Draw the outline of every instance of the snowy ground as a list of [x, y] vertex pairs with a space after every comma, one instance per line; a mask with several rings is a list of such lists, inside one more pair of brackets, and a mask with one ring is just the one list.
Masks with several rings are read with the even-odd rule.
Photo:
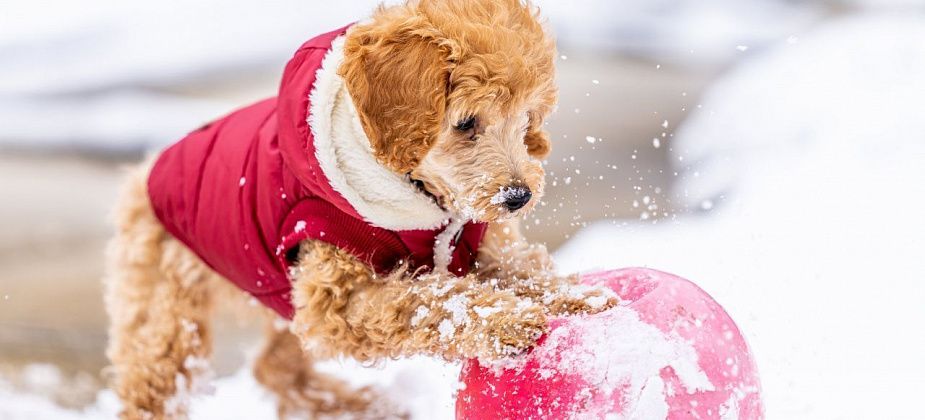
[[[768, 419], [827, 419], [916, 418], [919, 393], [925, 388], [925, 333], [925, 263], [921, 262], [925, 245], [925, 176], [921, 175], [925, 157], [925, 49], [925, 16], [910, 14], [867, 17], [832, 23], [816, 32], [791, 39], [733, 71], [711, 90], [694, 116], [682, 127], [672, 145], [681, 187], [674, 196], [640, 190], [640, 212], [658, 212], [654, 207], [668, 199], [685, 201], [692, 211], [655, 222], [603, 222], [586, 228], [556, 255], [563, 271], [643, 265], [679, 274], [698, 283], [727, 308], [751, 343], [762, 377]], [[364, 370], [348, 364], [328, 366], [356, 382], [372, 381], [393, 390], [396, 399], [408, 402], [418, 418], [451, 418], [455, 368], [425, 359], [390, 364], [385, 371]], [[217, 393], [194, 400], [194, 418], [270, 418], [273, 404], [246, 373], [216, 380]], [[85, 419], [108, 417], [117, 409], [111, 393], [103, 391], [97, 403], [83, 411], [61, 410], [45, 399], [0, 385], [0, 419], [46, 418]]]
[[[351, 362], [328, 362], [319, 368], [337, 375], [358, 386], [372, 384], [387, 390], [389, 396], [413, 413], [415, 419], [453, 419], [454, 400], [453, 394], [456, 387], [459, 368], [429, 359], [419, 358], [391, 362], [380, 368], [365, 368]], [[276, 411], [274, 400], [255, 381], [247, 368], [234, 375], [217, 379], [212, 384], [216, 390], [210, 395], [194, 396], [191, 401], [191, 419], [275, 419]], [[95, 404], [82, 410], [70, 410], [62, 409], [43, 397], [14, 391], [0, 380], [0, 418], [7, 420], [54, 419], [67, 420], [91, 420], [115, 417], [119, 406], [114, 394], [108, 391], [101, 391]]]

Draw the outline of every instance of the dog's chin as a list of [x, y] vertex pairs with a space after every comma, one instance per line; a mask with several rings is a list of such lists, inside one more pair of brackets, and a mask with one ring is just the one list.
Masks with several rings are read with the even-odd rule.
[[471, 219], [476, 222], [489, 223], [501, 222], [526, 216], [530, 213], [532, 209], [525, 208], [514, 211], [510, 211], [502, 207], [496, 205], [492, 205], [487, 208], [482, 208], [474, 210], [475, 217]]
[[[444, 211], [461, 216], [469, 220], [476, 222], [489, 223], [503, 221], [525, 216], [532, 212], [539, 197], [525, 207], [515, 211], [511, 211], [497, 204], [491, 203], [493, 195], [487, 193], [481, 194], [457, 194], [469, 199], [459, 199], [450, 194], [441, 193], [427, 182], [414, 178], [409, 174], [406, 179], [420, 192], [428, 197], [439, 207]], [[478, 195], [477, 199], [472, 199], [472, 195]]]
[[410, 174], [405, 177], [419, 192], [428, 197], [440, 208], [444, 211], [447, 211], [443, 197], [443, 196], [432, 192], [424, 181], [413, 178]]

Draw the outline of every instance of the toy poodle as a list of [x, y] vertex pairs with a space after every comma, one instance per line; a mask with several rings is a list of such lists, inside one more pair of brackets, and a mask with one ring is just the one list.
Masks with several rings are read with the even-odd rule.
[[[184, 418], [187, 414], [187, 394], [203, 387], [212, 348], [209, 316], [215, 304], [244, 295], [266, 306], [268, 342], [254, 362], [254, 377], [277, 397], [279, 416], [382, 418], [407, 416], [371, 389], [355, 389], [312, 368], [312, 361], [345, 356], [364, 362], [422, 354], [453, 361], [471, 358], [494, 362], [523, 354], [546, 330], [547, 316], [601, 311], [617, 303], [612, 292], [577, 284], [577, 277], [556, 275], [544, 246], [526, 243], [518, 219], [534, 207], [545, 189], [542, 162], [551, 147], [543, 122], [554, 108], [557, 92], [554, 77], [555, 45], [533, 6], [521, 0], [410, 0], [400, 5], [378, 7], [370, 18], [304, 42], [285, 68], [278, 96], [253, 104], [197, 129], [132, 172], [115, 212], [117, 231], [109, 247], [106, 304], [111, 320], [109, 348], [113, 386], [122, 403], [123, 418]], [[247, 293], [224, 293], [233, 286]]]

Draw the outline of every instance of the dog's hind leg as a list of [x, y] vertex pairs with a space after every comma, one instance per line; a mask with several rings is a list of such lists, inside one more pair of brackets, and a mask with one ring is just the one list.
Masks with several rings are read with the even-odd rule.
[[211, 304], [209, 285], [215, 274], [181, 243], [167, 234], [156, 219], [149, 205], [145, 187], [146, 170], [138, 170], [130, 179], [116, 212], [116, 234], [109, 246], [106, 285], [106, 306], [111, 319], [109, 344], [107, 353], [112, 363], [113, 387], [123, 404], [121, 417], [130, 419], [145, 418], [182, 418], [186, 416], [186, 402], [183, 396], [194, 388], [208, 370], [206, 360], [211, 353], [210, 330], [208, 320]]
[[385, 407], [376, 408], [374, 402], [385, 403], [369, 388], [353, 389], [341, 380], [315, 370], [311, 356], [303, 350], [299, 339], [286, 329], [268, 326], [266, 336], [266, 342], [254, 365], [254, 377], [277, 397], [279, 418], [318, 418], [322, 417], [341, 418], [392, 418], [396, 416], [393, 412], [385, 411]]

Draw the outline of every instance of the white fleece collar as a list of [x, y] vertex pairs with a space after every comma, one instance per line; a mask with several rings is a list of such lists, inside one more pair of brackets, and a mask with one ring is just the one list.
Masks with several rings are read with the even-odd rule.
[[403, 176], [395, 173], [377, 161], [344, 82], [337, 72], [343, 60], [344, 35], [333, 41], [316, 74], [316, 80], [310, 95], [310, 104], [308, 121], [313, 134], [317, 160], [333, 188], [347, 200], [367, 223], [390, 230], [436, 229], [447, 223], [451, 215], [443, 210], [429, 197], [421, 192]]

